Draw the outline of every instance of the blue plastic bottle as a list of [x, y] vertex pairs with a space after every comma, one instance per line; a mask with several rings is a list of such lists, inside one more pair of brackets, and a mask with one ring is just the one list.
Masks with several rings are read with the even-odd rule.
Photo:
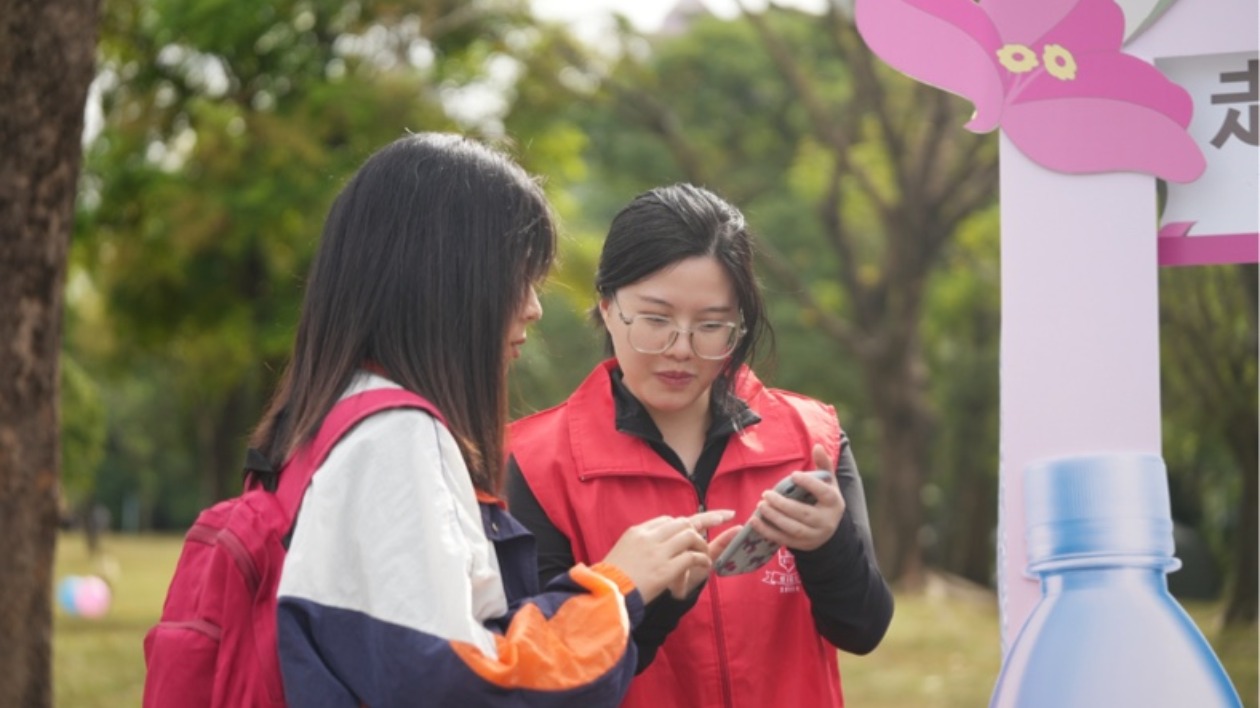
[[1173, 535], [1165, 467], [1160, 456], [1144, 454], [1110, 454], [1056, 458], [1035, 463], [1026, 468], [1024, 486], [1028, 572], [1040, 576], [1042, 596], [1009, 650], [991, 700], [991, 708], [1210, 708], [1241, 705], [1239, 697], [1205, 638], [1167, 590], [1166, 574], [1181, 565], [1173, 555]]

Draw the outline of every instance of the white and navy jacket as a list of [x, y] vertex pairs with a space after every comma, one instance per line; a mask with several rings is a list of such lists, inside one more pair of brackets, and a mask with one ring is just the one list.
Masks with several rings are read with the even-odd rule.
[[[316, 472], [303, 499], [278, 588], [278, 645], [287, 703], [293, 706], [613, 706], [620, 702], [633, 675], [637, 656], [629, 635], [643, 615], [642, 599], [623, 572], [606, 564], [576, 567], [538, 591], [534, 538], [493, 497], [476, 491], [452, 434], [436, 418], [419, 409], [388, 410], [369, 417], [343, 437]], [[374, 374], [361, 374], [345, 395], [395, 384]]]

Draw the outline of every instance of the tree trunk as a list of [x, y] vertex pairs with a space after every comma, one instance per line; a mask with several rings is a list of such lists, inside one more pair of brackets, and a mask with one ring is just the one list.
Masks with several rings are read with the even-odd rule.
[[93, 76], [99, 0], [0, 0], [0, 471], [0, 536], [6, 544], [0, 571], [0, 706], [43, 708], [52, 704], [51, 665], [51, 578], [58, 517], [59, 437], [58, 381], [65, 265], [74, 216], [75, 191], [80, 164], [85, 97]]
[[1235, 533], [1237, 540], [1233, 545], [1234, 553], [1233, 565], [1235, 570], [1230, 583], [1224, 621], [1226, 625], [1243, 625], [1257, 622], [1257, 596], [1258, 592], [1256, 540], [1258, 531], [1257, 518], [1258, 480], [1255, 430], [1256, 418], [1251, 418], [1250, 444], [1242, 449], [1240, 459], [1249, 458], [1250, 462], [1242, 462], [1244, 481], [1238, 508], [1239, 522]]
[[[946, 538], [949, 545], [945, 566], [951, 572], [982, 586], [992, 586], [994, 579], [994, 551], [993, 535], [997, 522], [997, 504], [996, 484], [985, 470], [996, 467], [996, 463], [988, 463], [987, 469], [977, 466], [958, 471], [956, 492], [951, 496], [958, 504], [948, 512], [956, 516], [954, 532]], [[978, 461], [985, 455], [973, 455]]]
[[222, 403], [219, 412], [210, 415], [213, 428], [207, 456], [210, 464], [204, 473], [210, 484], [210, 501], [215, 502], [241, 493], [243, 489], [243, 466], [250, 427], [260, 414], [255, 387], [251, 386], [251, 379], [247, 377], [236, 384]]
[[921, 589], [925, 578], [920, 534], [924, 524], [924, 508], [921, 499], [931, 435], [934, 423], [927, 399], [924, 367], [921, 354], [912, 336], [898, 337], [896, 348], [885, 349], [878, 358], [862, 360], [870, 399], [879, 424], [880, 467], [872, 513], [872, 533], [882, 572], [907, 592]]
[[[950, 489], [945, 496], [945, 507], [939, 510], [939, 524], [944, 530], [936, 540], [939, 546], [936, 556], [947, 571], [961, 576], [979, 585], [990, 586], [994, 583], [994, 530], [997, 526], [998, 412], [998, 391], [997, 360], [995, 356], [978, 356], [962, 370], [955, 368], [934, 371], [934, 376], [951, 376], [953, 393], [936, 399], [943, 416], [949, 416], [951, 433], [952, 444], [935, 445], [933, 449], [943, 451], [942, 463], [946, 466], [950, 481]], [[997, 311], [976, 310], [967, 345], [979, 353], [997, 338]]]
[[1237, 415], [1232, 416], [1226, 435], [1228, 445], [1243, 477], [1242, 492], [1238, 501], [1238, 524], [1234, 532], [1233, 555], [1233, 571], [1228, 590], [1224, 621], [1226, 625], [1242, 625], [1256, 622], [1259, 587], [1258, 583], [1257, 538], [1258, 533], [1257, 504], [1260, 493], [1258, 482], [1260, 475], [1260, 453], [1257, 448], [1257, 430], [1260, 425], [1256, 404], [1253, 398], [1249, 406], [1244, 403]]
[[[1260, 414], [1255, 397], [1248, 397], [1250, 405], [1244, 404], [1241, 415], [1231, 417], [1232, 423], [1227, 433], [1227, 438], [1243, 477], [1242, 493], [1239, 502], [1239, 521], [1233, 546], [1235, 574], [1231, 580], [1225, 617], [1226, 625], [1256, 623], [1258, 614], [1258, 595], [1260, 591], [1258, 580], [1257, 538], [1258, 534], [1257, 504], [1260, 499], [1260, 451], [1257, 447], [1257, 432], [1260, 427]], [[1251, 345], [1246, 357], [1255, 362], [1257, 353], [1257, 307], [1260, 281], [1256, 265], [1238, 267], [1236, 273], [1241, 283], [1244, 294], [1242, 300], [1248, 308], [1249, 333], [1245, 340]], [[1243, 386], [1255, 393], [1255, 380]]]
[[994, 421], [979, 414], [995, 404], [996, 392], [987, 391], [987, 386], [966, 396], [972, 400], [962, 402], [968, 405], [951, 409], [944, 414], [965, 417], [956, 435], [962, 442], [960, 449], [955, 449], [952, 461], [952, 493], [946, 495], [949, 506], [941, 511], [949, 520], [947, 531], [938, 537], [938, 543], [944, 544], [937, 554], [944, 569], [980, 585], [991, 586], [994, 580], [994, 563], [995, 553], [993, 535], [997, 522], [998, 503], [996, 477], [997, 461], [989, 446], [989, 441], [996, 447], [996, 424], [989, 430], [983, 429]]

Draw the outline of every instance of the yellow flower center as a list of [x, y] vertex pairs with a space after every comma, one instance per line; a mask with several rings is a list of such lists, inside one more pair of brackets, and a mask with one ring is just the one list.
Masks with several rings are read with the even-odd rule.
[[1042, 60], [1048, 73], [1057, 79], [1066, 81], [1075, 79], [1077, 71], [1077, 65], [1073, 56], [1070, 51], [1060, 45], [1054, 44], [1047, 44], [1043, 49]]
[[1014, 73], [1026, 73], [1036, 68], [1039, 64], [1036, 53], [1026, 45], [1018, 44], [1007, 44], [1000, 48], [997, 53], [999, 61], [1004, 67]]

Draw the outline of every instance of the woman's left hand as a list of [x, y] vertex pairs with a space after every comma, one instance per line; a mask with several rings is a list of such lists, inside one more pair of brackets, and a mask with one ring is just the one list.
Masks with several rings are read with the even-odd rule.
[[768, 539], [793, 550], [809, 551], [817, 549], [833, 536], [845, 511], [845, 503], [834, 477], [834, 463], [828, 456], [821, 445], [814, 445], [813, 454], [815, 468], [833, 473], [825, 481], [805, 472], [795, 472], [792, 476], [793, 481], [816, 498], [817, 502], [812, 505], [790, 499], [772, 490], [764, 492], [750, 523], [756, 531]]

